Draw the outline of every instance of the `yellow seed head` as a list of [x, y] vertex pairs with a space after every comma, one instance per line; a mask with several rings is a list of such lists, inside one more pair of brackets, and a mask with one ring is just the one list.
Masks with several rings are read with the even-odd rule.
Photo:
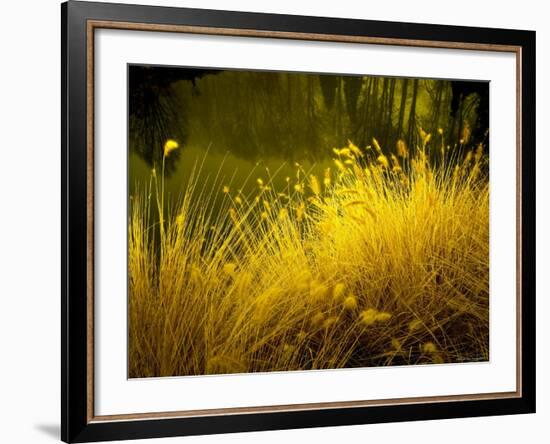
[[324, 172], [324, 177], [323, 182], [325, 187], [329, 187], [331, 183], [331, 172], [330, 168], [326, 168]]
[[333, 298], [337, 300], [341, 299], [344, 294], [345, 290], [345, 285], [342, 283], [338, 283], [334, 286], [333, 291]]
[[394, 339], [391, 340], [392, 347], [397, 351], [401, 351], [401, 344], [399, 340], [394, 338]]
[[408, 151], [407, 146], [404, 140], [400, 139], [397, 142], [396, 146], [397, 150], [397, 154], [399, 157], [406, 158], [408, 155]]
[[392, 163], [394, 166], [395, 167], [400, 167], [400, 165], [399, 161], [395, 155], [394, 154], [390, 154], [392, 155], [390, 156], [392, 161]]
[[413, 332], [419, 329], [422, 324], [422, 321], [418, 319], [416, 319], [412, 321], [408, 324], [409, 332]]
[[321, 188], [318, 180], [316, 176], [314, 175], [310, 175], [310, 184], [309, 184], [312, 191], [315, 195], [319, 195], [321, 192]]
[[228, 186], [226, 184], [224, 187], [223, 185], [223, 190], [222, 190], [225, 194], [229, 193], [230, 190]]
[[317, 327], [322, 324], [325, 318], [324, 314], [322, 312], [318, 312], [313, 316], [311, 320], [311, 324], [315, 327]]
[[348, 141], [348, 147], [352, 153], [356, 155], [356, 156], [363, 157], [363, 154], [361, 150], [354, 144], [349, 140]]
[[385, 312], [380, 312], [376, 314], [375, 318], [376, 322], [386, 322], [390, 320], [392, 316], [391, 313]]
[[371, 308], [361, 312], [360, 318], [362, 323], [368, 326], [373, 325], [376, 321], [376, 316], [378, 313], [376, 309]]
[[462, 142], [460, 143], [468, 143], [470, 139], [471, 134], [471, 130], [468, 124], [465, 124], [465, 125], [462, 130], [462, 136], [461, 138]]
[[476, 149], [475, 156], [474, 155], [476, 164], [477, 163], [481, 160], [483, 153], [483, 145], [480, 143], [479, 143]]
[[338, 169], [342, 171], [345, 171], [346, 169], [345, 164], [344, 166], [343, 162], [338, 159], [334, 159], [334, 162]]
[[432, 342], [428, 342], [424, 344], [423, 343], [422, 350], [426, 353], [433, 353], [437, 352], [437, 348], [435, 344]]
[[351, 154], [351, 150], [348, 148], [342, 148], [339, 150], [339, 154], [343, 156], [349, 157]]
[[358, 305], [357, 302], [356, 298], [352, 295], [346, 297], [343, 304], [344, 304], [344, 308], [347, 310], [352, 311], [356, 310]]
[[288, 355], [290, 355], [295, 351], [296, 347], [293, 345], [286, 343], [285, 343], [283, 347], [283, 352], [288, 358]]
[[426, 133], [421, 127], [419, 131], [420, 133], [421, 139], [424, 146], [429, 142], [431, 138], [431, 134]]
[[389, 162], [386, 156], [382, 154], [377, 157], [378, 164], [379, 163], [382, 167], [386, 168], [389, 168]]
[[169, 139], [165, 142], [164, 147], [164, 157], [168, 157], [171, 152], [175, 150], [179, 147], [179, 145], [176, 141], [172, 139]]
[[337, 317], [333, 316], [328, 318], [323, 322], [323, 328], [325, 329], [329, 329], [337, 323], [338, 319]]

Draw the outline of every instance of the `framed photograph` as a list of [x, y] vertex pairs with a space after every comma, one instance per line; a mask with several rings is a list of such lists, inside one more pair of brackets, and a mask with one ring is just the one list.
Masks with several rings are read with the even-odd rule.
[[69, 1], [62, 5], [62, 440], [81, 442], [535, 412], [535, 32], [524, 31]]

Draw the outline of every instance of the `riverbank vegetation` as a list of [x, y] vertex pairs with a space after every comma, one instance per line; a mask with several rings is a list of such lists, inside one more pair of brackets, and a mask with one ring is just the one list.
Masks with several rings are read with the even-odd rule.
[[129, 377], [171, 376], [346, 368], [389, 365], [435, 364], [483, 361], [489, 358], [489, 205], [488, 154], [484, 145], [447, 144], [442, 128], [429, 134], [419, 127], [413, 143], [401, 137], [387, 146], [373, 138], [361, 144], [350, 141], [326, 152], [332, 163], [319, 174], [293, 163], [293, 175], [281, 179], [276, 172], [259, 167], [231, 181], [216, 175], [207, 188], [200, 180], [202, 162], [196, 162], [182, 193], [173, 201], [165, 196], [165, 164], [173, 155], [185, 159], [185, 148], [173, 140], [167, 141], [147, 179], [139, 182], [130, 198], [128, 222], [129, 304]]

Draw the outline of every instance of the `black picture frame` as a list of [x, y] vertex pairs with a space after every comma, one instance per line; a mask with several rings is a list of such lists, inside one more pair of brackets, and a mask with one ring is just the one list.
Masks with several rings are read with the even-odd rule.
[[[69, 1], [61, 5], [62, 102], [62, 162], [61, 166], [62, 210], [62, 311], [61, 315], [62, 383], [61, 439], [66, 442], [83, 442], [299, 428], [530, 413], [535, 412], [535, 84], [535, 32], [527, 31], [298, 16], [100, 3]], [[100, 421], [90, 415], [89, 376], [93, 369], [88, 358], [93, 325], [87, 296], [89, 289], [90, 234], [89, 230], [90, 200], [88, 175], [90, 165], [87, 148], [90, 142], [87, 80], [89, 75], [87, 42], [90, 20], [116, 22], [217, 28], [285, 33], [292, 33], [433, 42], [440, 42], [444, 46], [459, 42], [466, 44], [507, 45], [518, 47], [521, 60], [518, 73], [521, 79], [521, 103], [519, 137], [521, 145], [518, 175], [521, 179], [518, 195], [520, 207], [520, 262], [521, 278], [518, 290], [521, 294], [520, 319], [520, 371], [521, 395], [496, 399], [450, 400], [430, 402], [266, 412], [258, 412], [200, 416]]]

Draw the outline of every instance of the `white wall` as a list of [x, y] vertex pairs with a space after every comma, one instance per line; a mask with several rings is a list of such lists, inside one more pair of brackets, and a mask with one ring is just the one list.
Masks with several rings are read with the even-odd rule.
[[[5, 1], [1, 6], [0, 27], [0, 341], [0, 441], [8, 443], [39, 443], [56, 441], [59, 428], [59, 366], [60, 218], [60, 98], [60, 17], [58, 0]], [[345, 427], [161, 440], [155, 442], [214, 443], [336, 442], [433, 443], [496, 442], [503, 443], [523, 441], [542, 442], [549, 436], [550, 406], [550, 385], [545, 377], [550, 370], [547, 341], [550, 337], [550, 323], [543, 324], [550, 305], [546, 296], [549, 290], [548, 267], [550, 200], [545, 192], [550, 192], [550, 175], [544, 169], [550, 160], [550, 148], [543, 132], [548, 125], [550, 96], [548, 83], [542, 81], [549, 78], [550, 34], [544, 2], [529, 0], [519, 2], [464, 0], [454, 3], [445, 3], [438, 0], [396, 0], [370, 3], [355, 0], [317, 1], [276, 0], [268, 3], [251, 0], [154, 1], [150, 0], [150, 4], [401, 21], [531, 29], [537, 30], [537, 102], [538, 262], [538, 411], [537, 415]]]

